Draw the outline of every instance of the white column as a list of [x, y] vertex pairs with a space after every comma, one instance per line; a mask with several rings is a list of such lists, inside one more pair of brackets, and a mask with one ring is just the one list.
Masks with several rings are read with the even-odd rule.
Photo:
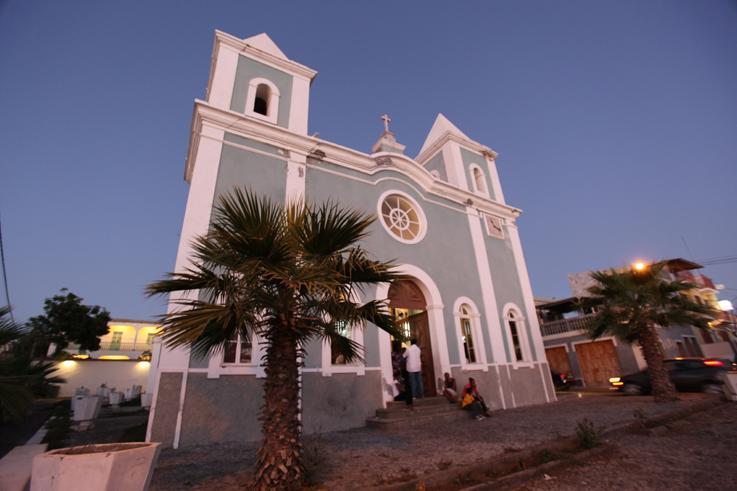
[[468, 206], [466, 212], [468, 217], [472, 243], [481, 286], [482, 299], [484, 308], [487, 328], [490, 338], [493, 361], [498, 364], [507, 362], [502, 333], [502, 329], [487, 252], [484, 240], [484, 236], [478, 211]]
[[295, 151], [290, 151], [290, 156], [287, 163], [286, 190], [286, 204], [304, 199], [306, 184], [306, 155]]
[[233, 91], [238, 60], [238, 53], [231, 48], [219, 43], [216, 54], [216, 60], [208, 89], [207, 100], [210, 104], [222, 109], [229, 110]]
[[309, 94], [310, 82], [308, 78], [300, 76], [294, 76], [292, 86], [292, 92], [288, 128], [292, 131], [303, 135], [307, 135], [308, 129]]
[[522, 292], [524, 304], [525, 314], [532, 338], [531, 342], [534, 344], [536, 355], [536, 361], [545, 361], [545, 352], [535, 307], [533, 295], [519, 236], [518, 229], [516, 223], [507, 222], [507, 230], [509, 234], [517, 272]]
[[490, 158], [491, 157], [486, 156], [486, 161], [489, 174], [491, 182], [493, 193], [495, 197], [495, 201], [500, 203], [505, 204], [504, 194], [503, 193], [496, 165], [495, 160]]

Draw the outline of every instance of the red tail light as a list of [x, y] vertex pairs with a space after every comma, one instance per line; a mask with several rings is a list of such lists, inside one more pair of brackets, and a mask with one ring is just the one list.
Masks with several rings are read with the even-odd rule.
[[720, 367], [724, 366], [724, 362], [723, 362], [719, 360], [705, 360], [704, 363], [705, 365], [710, 366], [716, 366]]

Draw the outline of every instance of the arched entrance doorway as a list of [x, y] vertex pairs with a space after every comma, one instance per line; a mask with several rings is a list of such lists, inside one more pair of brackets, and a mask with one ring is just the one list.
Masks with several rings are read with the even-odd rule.
[[[407, 339], [416, 339], [421, 352], [423, 389], [425, 396], [436, 396], [435, 374], [433, 356], [433, 350], [430, 333], [426, 299], [417, 284], [411, 280], [399, 280], [392, 283], [388, 292], [389, 307], [392, 313]], [[409, 341], [404, 345], [409, 346]]]

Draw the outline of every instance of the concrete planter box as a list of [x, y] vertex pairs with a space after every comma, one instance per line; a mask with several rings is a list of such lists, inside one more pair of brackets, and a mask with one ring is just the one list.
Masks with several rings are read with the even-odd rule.
[[110, 404], [114, 406], [118, 406], [120, 403], [124, 402], [124, 394], [120, 392], [112, 391], [109, 396], [109, 400]]
[[65, 448], [44, 453], [34, 457], [30, 491], [144, 491], [148, 489], [153, 472], [160, 450], [159, 443], [116, 443]]
[[72, 401], [72, 409], [73, 413], [72, 418], [73, 421], [87, 421], [96, 419], [99, 414], [102, 403], [102, 399], [97, 396], [75, 396]]
[[725, 394], [727, 398], [733, 401], [737, 402], [737, 373], [731, 372], [727, 372], [725, 379]]

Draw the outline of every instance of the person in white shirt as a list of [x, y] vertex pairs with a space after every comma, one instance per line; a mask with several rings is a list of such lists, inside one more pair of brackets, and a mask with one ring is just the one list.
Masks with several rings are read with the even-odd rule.
[[406, 361], [406, 366], [409, 378], [412, 394], [415, 398], [422, 398], [424, 394], [421, 373], [421, 350], [417, 345], [417, 340], [413, 338], [411, 341], [411, 346], [404, 354]]

